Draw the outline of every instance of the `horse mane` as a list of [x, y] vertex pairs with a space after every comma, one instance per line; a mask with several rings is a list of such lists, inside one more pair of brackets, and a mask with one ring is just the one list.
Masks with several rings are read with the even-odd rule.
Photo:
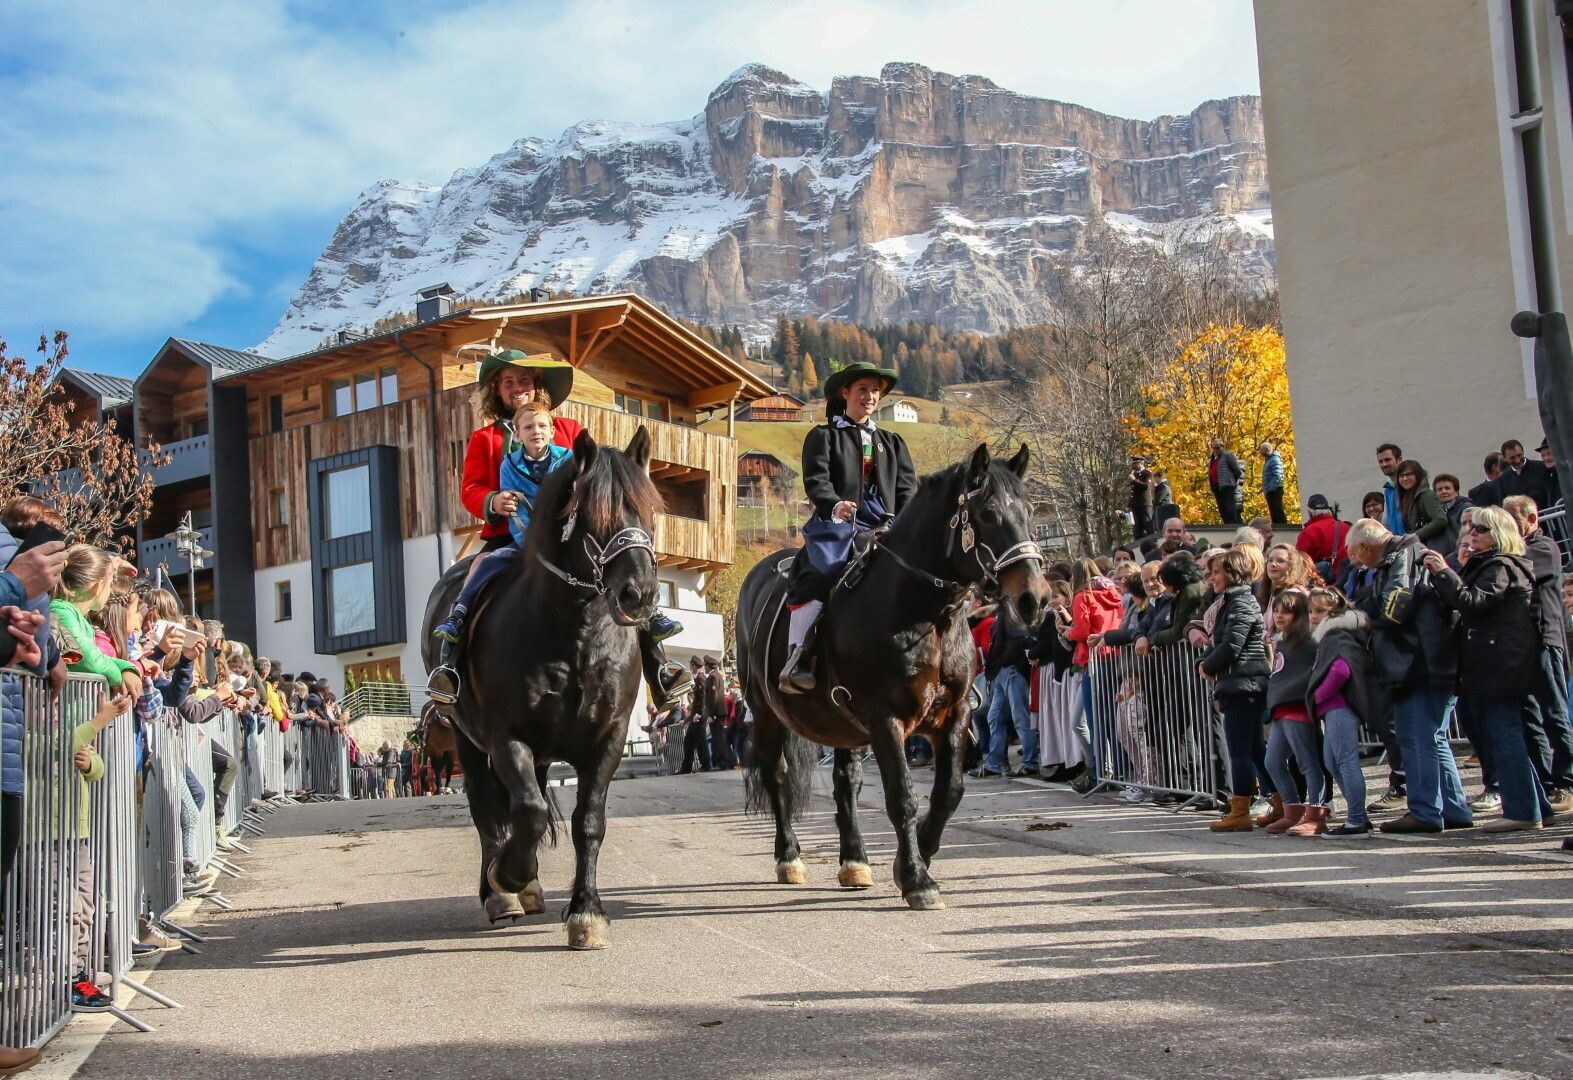
[[560, 544], [561, 523], [570, 515], [579, 514], [590, 530], [601, 535], [617, 531], [621, 524], [623, 507], [627, 506], [643, 522], [653, 522], [653, 516], [664, 509], [664, 501], [645, 470], [639, 467], [622, 451], [600, 444], [588, 469], [581, 476], [574, 456], [549, 473], [540, 485], [522, 553], [525, 566], [534, 563], [536, 552], [549, 558]]
[[[892, 533], [899, 526], [909, 526], [914, 520], [940, 510], [947, 520], [954, 511], [955, 499], [965, 483], [970, 465], [970, 456], [968, 460], [951, 464], [921, 477], [916, 493], [901, 510], [892, 524]], [[1001, 488], [1007, 493], [1022, 498], [1027, 497], [1024, 484], [1002, 459], [992, 457], [983, 487], [985, 491]]]

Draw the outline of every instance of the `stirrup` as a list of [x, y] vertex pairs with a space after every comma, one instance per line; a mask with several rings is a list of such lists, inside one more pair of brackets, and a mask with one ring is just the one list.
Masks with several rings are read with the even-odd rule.
[[786, 663], [778, 679], [777, 687], [782, 694], [792, 695], [810, 693], [817, 689], [817, 678], [812, 670], [806, 644], [793, 647], [787, 658]]
[[[461, 682], [461, 678], [456, 669], [446, 663], [442, 663], [430, 673], [426, 689], [430, 699], [440, 705], [451, 706], [457, 703]], [[452, 686], [451, 691], [434, 685], [439, 676], [446, 676]]]

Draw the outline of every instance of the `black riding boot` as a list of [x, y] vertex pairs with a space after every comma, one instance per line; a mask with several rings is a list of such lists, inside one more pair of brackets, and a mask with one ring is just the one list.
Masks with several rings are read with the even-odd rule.
[[647, 629], [641, 628], [638, 635], [642, 670], [649, 692], [651, 701], [659, 711], [669, 708], [676, 703], [679, 697], [692, 689], [692, 681], [686, 666], [668, 660], [663, 645], [652, 637]]

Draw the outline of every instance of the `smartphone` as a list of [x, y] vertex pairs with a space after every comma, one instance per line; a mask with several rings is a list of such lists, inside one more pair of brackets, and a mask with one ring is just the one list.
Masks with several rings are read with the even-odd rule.
[[56, 541], [65, 541], [66, 537], [62, 531], [43, 521], [39, 521], [32, 526], [22, 539], [15, 554], [20, 554], [47, 542]]

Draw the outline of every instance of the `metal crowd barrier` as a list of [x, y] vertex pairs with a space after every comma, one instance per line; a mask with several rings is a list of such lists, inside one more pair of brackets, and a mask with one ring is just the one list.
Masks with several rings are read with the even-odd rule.
[[1550, 508], [1539, 512], [1538, 517], [1539, 525], [1556, 543], [1562, 555], [1564, 572], [1573, 573], [1573, 538], [1570, 538], [1569, 524], [1566, 518], [1566, 507], [1559, 503]]
[[[72, 983], [84, 975], [117, 1001], [124, 988], [170, 1008], [178, 1004], [131, 979], [141, 920], [170, 931], [189, 948], [202, 937], [168, 920], [183, 899], [195, 896], [229, 908], [229, 902], [209, 879], [190, 881], [190, 870], [236, 876], [244, 872], [216, 846], [215, 822], [222, 821], [237, 851], [247, 851], [240, 837], [260, 832], [262, 817], [301, 789], [314, 789], [316, 799], [346, 798], [349, 782], [345, 739], [326, 729], [281, 733], [268, 721], [252, 727], [227, 710], [204, 725], [185, 724], [172, 708], [140, 722], [133, 711], [117, 716], [89, 740], [105, 763], [102, 778], [87, 785], [87, 805], [82, 807], [73, 740], [77, 729], [91, 721], [108, 694], [100, 678], [71, 675], [57, 702], [46, 679], [8, 669], [0, 674], [6, 701], [22, 705], [24, 788], [0, 807], [7, 833], [18, 823], [20, 839], [0, 899], [0, 1045], [41, 1046], [63, 1026], [72, 1013]], [[230, 751], [235, 780], [222, 817], [217, 816], [213, 769], [214, 742]], [[109, 1012], [142, 1032], [149, 1026], [117, 1006]], [[199, 809], [190, 813], [188, 773], [200, 788]], [[82, 836], [79, 814], [87, 812], [87, 834]]]
[[1113, 787], [1138, 789], [1146, 793], [1176, 797], [1180, 807], [1212, 802], [1218, 789], [1212, 684], [1195, 673], [1199, 652], [1189, 645], [1175, 645], [1140, 656], [1131, 648], [1094, 650], [1086, 675], [1091, 684], [1091, 714], [1088, 721], [1093, 776], [1098, 781], [1092, 791]]

